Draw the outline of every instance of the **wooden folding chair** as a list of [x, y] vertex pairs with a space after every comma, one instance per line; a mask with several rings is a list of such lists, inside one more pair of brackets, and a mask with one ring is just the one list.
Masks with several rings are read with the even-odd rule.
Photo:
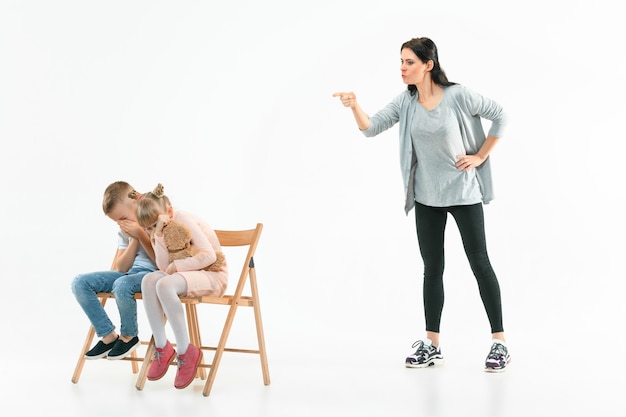
[[[185, 305], [191, 344], [198, 346], [202, 351], [214, 351], [212, 363], [200, 363], [198, 370], [197, 377], [204, 379], [204, 372], [206, 368], [210, 369], [203, 390], [203, 396], [209, 396], [224, 352], [230, 352], [258, 354], [260, 358], [264, 385], [270, 385], [270, 379], [261, 314], [254, 257], [263, 226], [260, 222], [254, 229], [244, 230], [215, 230], [222, 247], [248, 247], [247, 253], [244, 260], [242, 270], [233, 293], [218, 297], [201, 296], [197, 297], [179, 297]], [[253, 307], [257, 337], [258, 349], [240, 349], [227, 347], [227, 342], [238, 307]], [[202, 345], [197, 308], [198, 304], [209, 304], [227, 306], [228, 311], [220, 338], [217, 346], [206, 346]], [[154, 353], [154, 341], [151, 337], [136, 384], [137, 390], [142, 390], [146, 381], [148, 368]], [[243, 295], [244, 289], [249, 282], [250, 295]], [[176, 360], [170, 365], [177, 365]]]
[[[87, 351], [91, 348], [95, 334], [95, 329], [90, 324], [87, 335], [80, 354], [71, 381], [77, 384], [81, 374], [86, 360], [85, 355]], [[132, 352], [130, 356], [121, 359], [119, 360], [131, 361], [132, 368], [132, 372], [136, 374], [139, 370], [137, 362], [144, 362], [144, 356], [138, 356], [137, 350]], [[106, 305], [107, 300], [114, 298], [114, 294], [109, 292], [105, 292], [96, 294], [100, 300], [103, 307]], [[137, 293], [134, 298], [141, 301], [141, 293]], [[148, 345], [148, 342], [141, 341], [142, 345]], [[101, 359], [107, 359], [105, 357]]]
[[[152, 340], [149, 341], [141, 340], [141, 346], [146, 349], [137, 349], [130, 354], [130, 356], [119, 359], [126, 361], [131, 361], [132, 368], [132, 372], [136, 374], [139, 372], [138, 362], [144, 363], [146, 357], [149, 361], [153, 354], [153, 348], [150, 350]], [[91, 346], [95, 336], [95, 329], [90, 325], [72, 377], [72, 382], [77, 384], [83, 369], [84, 365], [87, 360], [84, 356]], [[189, 305], [198, 303], [195, 298], [180, 298], [186, 307], [186, 313], [188, 317], [193, 317], [197, 311]], [[114, 298], [114, 294], [109, 292], [96, 293], [103, 307], [106, 305], [107, 300]], [[192, 334], [192, 340], [196, 341], [199, 339], [193, 337], [197, 332], [197, 326], [194, 327], [194, 323], [197, 323], [197, 320], [188, 320], [188, 329], [191, 336]], [[206, 377], [204, 369], [198, 369], [197, 376], [203, 379]], [[142, 293], [136, 293], [133, 297], [137, 300], [142, 300]], [[142, 356], [139, 355], [140, 351], [145, 351]], [[107, 359], [106, 356], [101, 359]]]

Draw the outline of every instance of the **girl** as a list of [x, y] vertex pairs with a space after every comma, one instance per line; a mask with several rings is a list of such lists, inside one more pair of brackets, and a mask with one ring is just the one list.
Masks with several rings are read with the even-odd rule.
[[[163, 187], [160, 183], [154, 190], [139, 197], [137, 204], [137, 221], [152, 237], [152, 242], [159, 271], [147, 274], [142, 282], [143, 299], [148, 321], [152, 331], [156, 348], [154, 357], [150, 365], [147, 376], [147, 380], [157, 380], [163, 377], [177, 353], [178, 368], [174, 385], [179, 389], [187, 387], [193, 380], [202, 357], [201, 348], [190, 343], [183, 305], [179, 302], [179, 296], [223, 295], [227, 287], [228, 272], [226, 260], [217, 272], [201, 270], [217, 261], [217, 253], [221, 251], [220, 243], [214, 231], [206, 222], [192, 214], [178, 210], [174, 210], [168, 197], [163, 194]], [[163, 230], [173, 218], [189, 228], [192, 233], [192, 244], [199, 249], [197, 255], [169, 263], [168, 251], [164, 243]], [[176, 345], [176, 352], [166, 337], [164, 315], [173, 331]]]

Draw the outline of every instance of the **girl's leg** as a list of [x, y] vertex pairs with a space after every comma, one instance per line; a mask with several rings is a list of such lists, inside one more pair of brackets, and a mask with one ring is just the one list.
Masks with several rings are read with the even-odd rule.
[[164, 348], [167, 342], [164, 319], [164, 312], [156, 291], [157, 283], [167, 275], [163, 272], [159, 271], [155, 271], [147, 274], [143, 277], [141, 284], [143, 303], [147, 318], [149, 324], [155, 341], [155, 346], [158, 348]]
[[127, 274], [122, 276], [116, 280], [113, 284], [112, 292], [114, 293], [116, 302], [120, 316], [120, 332], [122, 337], [131, 338], [138, 335], [137, 310], [137, 304], [134, 297], [135, 293], [141, 292], [141, 284], [142, 278], [150, 271], [131, 271]]
[[180, 273], [162, 277], [156, 285], [156, 292], [161, 304], [163, 310], [173, 331], [176, 342], [176, 350], [178, 355], [182, 355], [186, 352], [190, 342], [184, 310], [182, 303], [180, 302], [179, 295], [187, 293], [187, 284], [185, 279]]
[[81, 307], [89, 319], [95, 330], [98, 337], [102, 338], [114, 332], [115, 327], [111, 321], [96, 294], [99, 292], [111, 292], [115, 281], [124, 274], [117, 271], [102, 271], [77, 275], [73, 280], [71, 286], [73, 294]]
[[423, 297], [427, 336], [435, 346], [439, 346], [439, 330], [444, 299], [443, 275], [445, 263], [444, 254], [444, 239], [447, 216], [447, 211], [416, 203], [415, 209], [417, 234], [420, 251], [424, 266]]
[[493, 337], [504, 341], [500, 287], [495, 273], [490, 263], [487, 251], [484, 222], [483, 205], [479, 204], [464, 206], [456, 206], [450, 210], [455, 219], [459, 228], [467, 258], [478, 283], [480, 295], [490, 323]]

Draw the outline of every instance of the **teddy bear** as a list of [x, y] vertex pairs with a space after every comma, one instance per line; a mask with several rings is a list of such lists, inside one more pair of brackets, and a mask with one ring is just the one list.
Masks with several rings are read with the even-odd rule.
[[[172, 219], [163, 229], [163, 233], [164, 241], [169, 253], [169, 261], [170, 263], [176, 260], [194, 256], [198, 252], [196, 247], [191, 242], [191, 231], [182, 223]], [[216, 252], [217, 258], [214, 263], [204, 268], [202, 270], [217, 272], [221, 270], [225, 262], [225, 255], [221, 252]]]

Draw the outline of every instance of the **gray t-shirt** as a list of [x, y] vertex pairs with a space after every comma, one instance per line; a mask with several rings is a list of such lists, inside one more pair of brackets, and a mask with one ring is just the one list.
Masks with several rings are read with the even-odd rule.
[[[141, 244], [139, 244], [139, 249], [136, 255], [133, 263], [132, 268], [137, 267], [149, 269], [153, 270], [157, 270], [157, 267], [148, 255]], [[127, 249], [129, 245], [130, 241], [130, 237], [125, 234], [122, 230], [118, 230], [118, 249]]]
[[[447, 128], [451, 132], [453, 122], [448, 117], [452, 114], [457, 118], [454, 122], [462, 141], [464, 151], [458, 154], [476, 154], [485, 141], [485, 134], [481, 119], [492, 121], [488, 134], [498, 138], [502, 137], [506, 121], [506, 116], [501, 106], [493, 100], [476, 93], [461, 85], [444, 86], [444, 100], [440, 103], [441, 109], [448, 108], [450, 113], [446, 112]], [[422, 198], [415, 198], [415, 185], [417, 168], [423, 163], [414, 151], [413, 135], [419, 139], [419, 135], [412, 133], [414, 120], [423, 116], [419, 110], [420, 105], [417, 101], [417, 95], [412, 95], [410, 91], [404, 90], [401, 94], [397, 95], [389, 104], [370, 117], [370, 126], [361, 132], [367, 137], [374, 137], [398, 123], [399, 127], [399, 150], [400, 164], [405, 194], [405, 211], [407, 215], [417, 201], [427, 201]], [[493, 183], [489, 156], [478, 168], [471, 169], [478, 183], [483, 203], [487, 205], [494, 197]], [[441, 122], [435, 119], [415, 126], [431, 126], [431, 130], [441, 127]], [[440, 197], [453, 200], [455, 194], [445, 192]], [[428, 152], [422, 152], [422, 157], [431, 157]], [[457, 155], [453, 152], [449, 151], [452, 158]], [[464, 195], [461, 200], [470, 201]], [[432, 176], [424, 181], [432, 180]], [[452, 143], [457, 143], [452, 138]], [[433, 171], [425, 169], [425, 172]], [[437, 176], [440, 173], [435, 170]]]
[[475, 204], [482, 202], [482, 196], [475, 169], [471, 169], [467, 172], [458, 169], [454, 164], [459, 160], [455, 156], [466, 154], [462, 136], [459, 127], [458, 120], [453, 110], [450, 96], [444, 88], [444, 95], [438, 106], [429, 111], [420, 105], [416, 106], [416, 115], [413, 119], [410, 129], [411, 139], [419, 162], [416, 168], [414, 179], [415, 201], [428, 206], [441, 207]]

